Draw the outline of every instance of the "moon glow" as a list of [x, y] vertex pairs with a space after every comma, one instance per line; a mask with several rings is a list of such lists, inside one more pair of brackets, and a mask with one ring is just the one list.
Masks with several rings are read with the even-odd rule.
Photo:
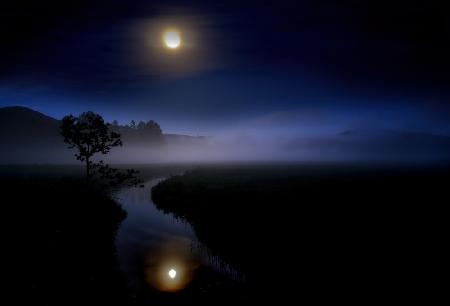
[[177, 274], [176, 270], [172, 269], [170, 271], [169, 269], [168, 276], [172, 279], [174, 279], [175, 278]]
[[172, 30], [168, 30], [163, 33], [163, 41], [166, 47], [170, 49], [176, 49], [180, 47], [182, 41], [180, 33], [178, 31], [171, 29]]

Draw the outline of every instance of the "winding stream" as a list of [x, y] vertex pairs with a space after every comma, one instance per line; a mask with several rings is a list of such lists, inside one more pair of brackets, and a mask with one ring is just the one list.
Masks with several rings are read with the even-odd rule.
[[157, 209], [151, 198], [151, 189], [162, 179], [154, 179], [144, 184], [144, 188], [128, 188], [119, 193], [118, 199], [122, 206], [127, 212], [127, 217], [123, 222], [118, 232], [116, 243], [117, 252], [120, 269], [125, 273], [129, 281], [131, 288], [137, 291], [150, 287], [162, 291], [176, 291], [182, 289], [190, 283], [195, 275], [195, 271], [200, 267], [206, 267], [211, 268], [217, 272], [234, 277], [235, 271], [210, 253], [197, 239], [193, 230], [189, 224], [177, 219], [170, 214], [165, 214]]

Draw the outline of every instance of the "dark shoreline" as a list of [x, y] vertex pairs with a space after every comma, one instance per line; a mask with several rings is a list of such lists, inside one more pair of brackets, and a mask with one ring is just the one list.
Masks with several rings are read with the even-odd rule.
[[[28, 165], [16, 166], [1, 166], [0, 189], [4, 199], [5, 225], [11, 232], [8, 236], [14, 246], [12, 257], [7, 262], [20, 272], [19, 282], [11, 285], [12, 289], [22, 292], [25, 301], [40, 302], [50, 305], [59, 305], [68, 301], [124, 305], [145, 305], [156, 303], [160, 305], [180, 305], [189, 300], [200, 304], [215, 301], [227, 290], [240, 290], [232, 281], [215, 273], [211, 269], [203, 268], [196, 271], [195, 280], [185, 290], [175, 293], [163, 293], [147, 286], [136, 293], [131, 289], [127, 275], [119, 267], [116, 246], [116, 237], [119, 228], [126, 217], [126, 213], [115, 195], [95, 186], [87, 186], [83, 178], [83, 168], [75, 165], [63, 166]], [[191, 166], [184, 164], [173, 165], [149, 165], [141, 167], [140, 178], [146, 180], [163, 176], [168, 176], [184, 171]]]
[[68, 301], [110, 303], [129, 303], [129, 297], [126, 280], [118, 269], [115, 247], [115, 238], [120, 224], [126, 217], [126, 212], [107, 194], [98, 189], [89, 187], [82, 181], [76, 179], [34, 178], [10, 178], [0, 180], [6, 219], [6, 226], [11, 229], [11, 239], [19, 243], [14, 249], [14, 255], [8, 263], [20, 271], [25, 270], [14, 289], [25, 290], [24, 298], [29, 301], [56, 304]]
[[381, 299], [389, 293], [413, 295], [424, 292], [423, 279], [438, 289], [440, 285], [423, 272], [422, 263], [427, 263], [429, 269], [440, 271], [437, 246], [442, 244], [444, 209], [449, 199], [447, 184], [450, 180], [450, 168], [437, 166], [397, 167], [324, 165], [286, 164], [240, 164], [202, 165], [181, 175], [173, 175], [193, 167], [185, 165], [149, 166], [142, 171], [142, 179], [163, 175], [170, 178], [155, 186], [152, 196], [158, 208], [190, 222], [200, 240], [216, 255], [245, 275], [245, 284], [235, 284], [204, 269], [200, 270], [195, 282], [185, 291], [169, 295], [147, 289], [137, 298], [129, 293], [127, 280], [117, 267], [115, 244], [116, 233], [125, 215], [119, 204], [102, 191], [88, 188], [77, 176], [76, 167], [23, 166], [16, 173], [11, 165], [0, 177], [1, 190], [4, 197], [4, 220], [14, 244], [13, 257], [8, 263], [23, 272], [16, 286], [26, 299], [56, 304], [67, 300], [109, 302], [122, 305], [155, 302], [161, 304], [184, 304], [186, 300], [222, 304], [288, 300], [294, 298], [305, 300], [312, 295], [318, 300], [346, 300], [364, 296], [368, 299]]
[[[315, 295], [324, 299], [323, 291], [341, 298], [355, 298], [354, 291], [372, 297], [377, 290], [377, 297], [390, 293], [396, 282], [401, 282], [398, 293], [413, 289], [421, 281], [418, 277], [422, 271], [417, 262], [423, 254], [420, 246], [428, 246], [431, 251], [440, 234], [434, 221], [442, 215], [443, 204], [450, 200], [446, 190], [450, 177], [450, 168], [437, 166], [419, 166], [411, 168], [389, 164], [384, 166], [338, 165], [287, 165], [259, 165], [227, 167], [221, 166], [204, 166], [180, 176], [176, 176], [162, 182], [153, 188], [152, 197], [158, 208], [186, 220], [193, 226], [199, 239], [207, 245], [216, 254], [248, 276], [250, 288], [257, 292], [266, 292], [265, 298], [277, 298], [287, 291], [298, 292], [294, 287], [301, 284], [301, 293], [306, 296]], [[414, 276], [409, 268], [416, 260], [418, 274]], [[275, 280], [284, 280], [281, 284]]]
[[[72, 300], [82, 302], [86, 301], [127, 305], [135, 302], [128, 288], [128, 281], [119, 269], [116, 256], [116, 236], [121, 223], [126, 217], [126, 213], [115, 198], [115, 194], [95, 185], [87, 186], [84, 177], [84, 167], [79, 165], [0, 165], [0, 189], [3, 199], [4, 223], [9, 232], [8, 237], [14, 246], [11, 259], [8, 263], [22, 272], [18, 283], [13, 285], [13, 290], [26, 291], [23, 296], [26, 300], [57, 304]], [[142, 165], [140, 176], [142, 180], [179, 173], [189, 166], [183, 164], [167, 165]], [[118, 168], [128, 168], [130, 165], [119, 165]]]

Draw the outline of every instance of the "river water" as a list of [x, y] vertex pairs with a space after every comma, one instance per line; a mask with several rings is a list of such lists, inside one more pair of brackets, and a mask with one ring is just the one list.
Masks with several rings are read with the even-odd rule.
[[181, 290], [192, 282], [197, 270], [202, 267], [207, 267], [215, 272], [233, 277], [236, 273], [233, 269], [222, 262], [216, 257], [211, 255], [207, 248], [198, 241], [194, 232], [189, 224], [177, 219], [173, 215], [164, 213], [157, 209], [151, 198], [151, 189], [162, 179], [156, 179], [145, 183], [143, 188], [128, 188], [119, 193], [118, 200], [127, 212], [127, 217], [122, 223], [117, 235], [116, 246], [120, 269], [125, 273], [132, 289], [138, 291], [148, 288], [169, 292]]

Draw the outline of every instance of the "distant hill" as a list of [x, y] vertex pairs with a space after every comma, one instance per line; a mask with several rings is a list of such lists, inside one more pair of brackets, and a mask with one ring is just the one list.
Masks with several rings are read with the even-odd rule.
[[172, 134], [164, 134], [164, 137], [167, 142], [173, 144], [193, 144], [197, 143], [200, 144], [205, 143], [203, 142], [207, 140], [211, 137], [203, 136], [192, 136], [188, 135]]
[[450, 137], [446, 136], [414, 132], [393, 130], [375, 129], [351, 129], [337, 134], [306, 139], [297, 139], [290, 142], [289, 147], [290, 150], [300, 150], [305, 149], [311, 156], [328, 157], [339, 159], [358, 160], [391, 160], [406, 161], [437, 160], [450, 160]]
[[71, 159], [71, 153], [64, 146], [63, 139], [59, 133], [59, 121], [36, 111], [23, 107], [6, 107], [0, 109], [0, 163], [53, 163], [56, 157], [62, 161], [69, 161]]
[[[11, 163], [59, 163], [74, 162], [73, 153], [69, 151], [59, 132], [60, 120], [45, 115], [41, 113], [25, 107], [14, 106], [8, 107], [0, 108], [0, 164]], [[122, 149], [115, 150], [125, 154], [128, 148], [142, 148], [147, 149], [158, 148], [169, 145], [190, 144], [195, 145], [203, 138], [184, 135], [171, 134], [165, 135], [157, 123], [151, 120], [147, 122], [140, 122], [134, 127], [118, 125], [111, 126], [111, 128], [121, 134], [124, 145]]]
[[341, 134], [339, 138], [346, 143], [358, 144], [359, 149], [368, 152], [377, 152], [383, 156], [394, 156], [417, 159], [431, 157], [437, 159], [450, 159], [450, 137], [441, 135], [437, 135], [425, 133], [392, 130], [374, 129], [372, 130], [349, 130]]
[[53, 144], [63, 140], [59, 134], [59, 121], [36, 111], [23, 107], [6, 107], [4, 108], [0, 108], [0, 139], [10, 144], [35, 144], [39, 145], [44, 144]]

